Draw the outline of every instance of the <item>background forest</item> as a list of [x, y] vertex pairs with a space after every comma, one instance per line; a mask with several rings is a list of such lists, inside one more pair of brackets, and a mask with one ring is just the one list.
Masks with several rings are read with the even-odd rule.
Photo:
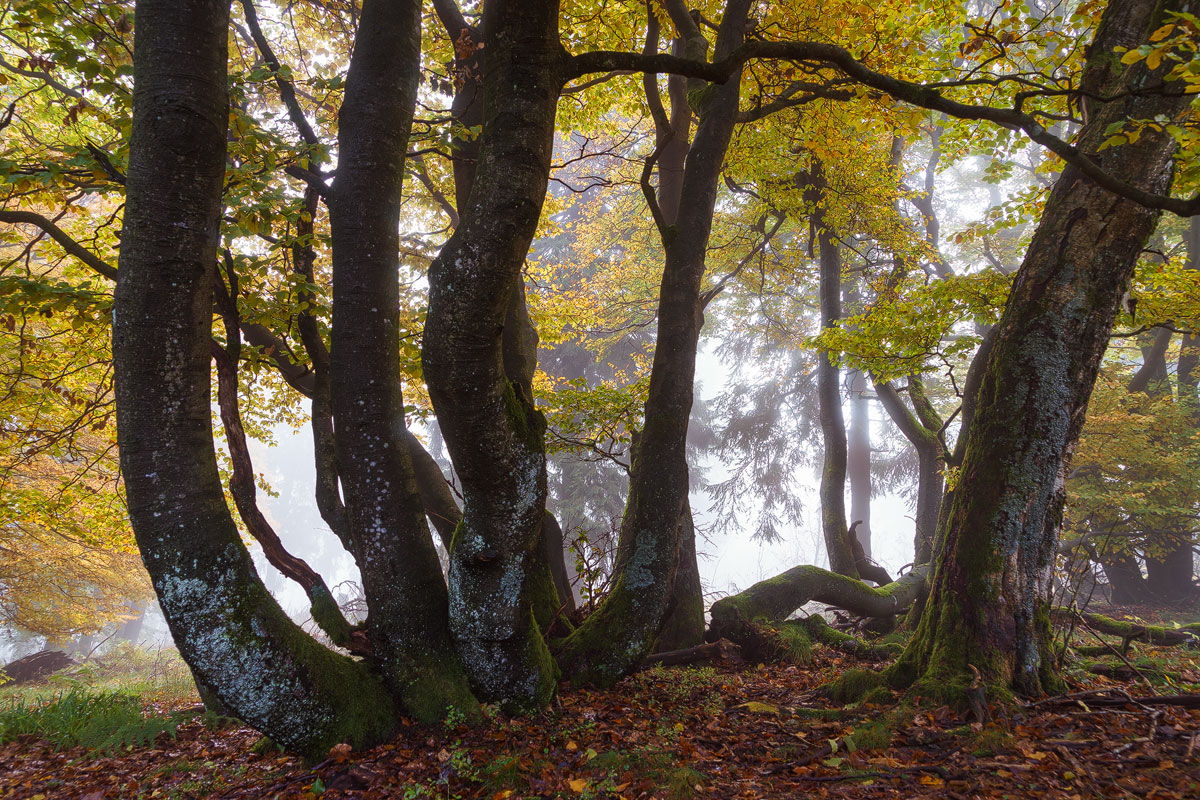
[[[166, 677], [177, 706], [197, 687], [209, 712], [240, 720], [309, 761], [390, 741], [402, 719], [454, 726], [545, 709], [566, 684], [609, 688], [666, 654], [686, 663], [727, 658], [726, 639], [750, 662], [809, 664], [814, 645], [882, 669], [841, 680], [842, 701], [927, 694], [982, 727], [1006, 703], [1059, 694], [1083, 675], [1196, 684], [1189, 665], [1140, 666], [1125, 656], [1131, 642], [1193, 644], [1188, 627], [1142, 623], [1195, 616], [1200, 499], [1200, 145], [1191, 95], [1200, 92], [1200, 10], [1188, 2], [1066, 0], [470, 2], [14, 0], [0, 5], [0, 655], [7, 661], [49, 648], [89, 663], [110, 653]], [[1118, 662], [1092, 663], [1074, 637], [1088, 631], [1121, 639]], [[166, 663], [117, 642], [175, 644]]]

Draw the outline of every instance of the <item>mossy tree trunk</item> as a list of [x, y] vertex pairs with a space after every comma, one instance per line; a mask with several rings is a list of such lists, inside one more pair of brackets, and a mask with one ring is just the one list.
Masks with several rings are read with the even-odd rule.
[[489, 3], [484, 21], [482, 141], [476, 175], [458, 227], [430, 269], [430, 306], [423, 340], [422, 363], [439, 424], [462, 485], [465, 512], [454, 538], [449, 576], [451, 626], [458, 649], [480, 696], [516, 708], [537, 708], [549, 701], [555, 686], [554, 667], [532, 612], [554, 590], [539, 546], [546, 500], [546, 470], [543, 439], [545, 422], [521, 376], [508, 374], [504, 350], [506, 322], [514, 293], [520, 291], [521, 270], [539, 218], [549, 173], [557, 101], [562, 84], [565, 55], [558, 38], [558, 2], [498, 2]]
[[[969, 681], [971, 667], [978, 668], [990, 685], [1031, 695], [1059, 686], [1050, 654], [1049, 579], [1061, 516], [1067, 470], [1111, 327], [1139, 256], [1160, 215], [1103, 191], [1069, 165], [1056, 182], [1005, 307], [978, 396], [958, 483], [938, 535], [942, 546], [929, 599], [917, 633], [894, 669], [892, 679], [903, 684], [917, 679], [944, 684]], [[1190, 101], [1180, 96], [1126, 93], [1162, 79], [1141, 64], [1124, 69], [1112, 51], [1115, 46], [1137, 47], [1176, 4], [1141, 1], [1108, 5], [1082, 80], [1091, 97], [1115, 96], [1110, 103], [1095, 102], [1077, 146], [1111, 173], [1147, 190], [1162, 194], [1170, 187], [1173, 140], [1155, 132], [1130, 145], [1100, 150], [1109, 125], [1131, 118], [1173, 117], [1188, 107]]]
[[226, 149], [229, 0], [140, 0], [136, 7], [133, 121], [120, 261], [114, 308], [113, 346], [120, 455], [133, 531], [176, 643], [195, 675], [234, 713], [288, 747], [315, 758], [343, 740], [359, 747], [383, 741], [395, 728], [395, 710], [389, 694], [366, 666], [327, 650], [293, 624], [260, 582], [226, 505], [217, 469], [211, 426], [210, 370], [213, 294]]
[[[741, 81], [739, 69], [723, 84], [688, 92], [699, 106], [699, 123], [685, 161], [678, 211], [673, 224], [667, 225], [655, 200], [654, 207], [666, 254], [659, 297], [657, 338], [644, 415], [644, 426], [633, 452], [629, 497], [622, 522], [614, 584], [606, 600], [561, 646], [560, 659], [565, 671], [578, 680], [609, 684], [632, 672], [652, 649], [670, 609], [689, 485], [685, 443], [693, 399], [696, 355], [703, 318], [702, 282], [718, 184], [737, 115]], [[726, 5], [717, 34], [714, 59], [723, 58], [742, 42], [750, 3], [746, 0], [732, 0]], [[677, 29], [684, 33], [689, 57], [703, 50], [703, 36], [682, 3], [669, 2], [667, 8]]]

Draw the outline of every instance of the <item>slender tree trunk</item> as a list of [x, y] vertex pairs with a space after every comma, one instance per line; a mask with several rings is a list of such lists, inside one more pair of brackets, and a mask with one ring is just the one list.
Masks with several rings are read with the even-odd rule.
[[[938, 537], [943, 544], [927, 606], [916, 635], [891, 674], [899, 684], [921, 679], [929, 687], [964, 687], [975, 667], [990, 685], [1032, 695], [1060, 685], [1049, 654], [1051, 569], [1061, 517], [1066, 473], [1111, 327], [1135, 264], [1160, 215], [1102, 190], [1069, 166], [1056, 182], [1007, 303], [981, 385], [958, 484]], [[1078, 147], [1110, 172], [1147, 190], [1162, 193], [1169, 189], [1174, 145], [1169, 136], [1152, 132], [1129, 145], [1101, 150], [1108, 126], [1129, 118], [1175, 117], [1191, 102], [1176, 96], [1126, 94], [1120, 90], [1160, 79], [1164, 69], [1152, 75], [1142, 63], [1123, 70], [1112, 51], [1115, 46], [1137, 47], [1177, 3], [1141, 0], [1108, 5], [1082, 80], [1093, 96], [1117, 97], [1098, 106], [1081, 133]]]
[[934, 430], [930, 430], [906, 404], [900, 394], [890, 382], [875, 381], [876, 393], [885, 411], [914, 448], [918, 456], [918, 489], [914, 546], [914, 564], [928, 563], [932, 560], [933, 542], [942, 501], [944, 481], [942, 476], [943, 446], [939, 437], [940, 425]]
[[[823, 444], [823, 461], [820, 485], [822, 529], [832, 572], [857, 578], [858, 574], [849, 538], [845, 506], [845, 489], [847, 465], [847, 438], [842, 406], [840, 371], [825, 351], [820, 351], [817, 372], [819, 415]], [[835, 326], [841, 317], [842, 260], [838, 243], [832, 231], [825, 225], [824, 213], [818, 212], [813, 215], [813, 223], [818, 227], [821, 329], [825, 330]], [[823, 182], [817, 166], [814, 170], [813, 184], [817, 193], [823, 192]]]
[[[733, 130], [740, 93], [740, 71], [704, 99], [696, 134], [686, 158], [677, 222], [663, 229], [665, 263], [659, 298], [657, 339], [641, 435], [633, 453], [629, 496], [621, 528], [616, 579], [607, 599], [562, 646], [560, 662], [567, 673], [582, 681], [612, 683], [632, 671], [651, 650], [671, 606], [673, 582], [679, 558], [681, 525], [687, 508], [689, 478], [686, 457], [686, 437], [693, 399], [696, 354], [704, 315], [700, 291], [721, 169]], [[714, 58], [720, 59], [742, 42], [750, 0], [730, 0], [721, 19]], [[681, 3], [668, 4], [675, 20]], [[691, 39], [699, 33], [693, 21]], [[687, 25], [682, 15], [675, 24]]]
[[419, 77], [420, 2], [369, 0], [364, 5], [339, 117], [339, 163], [330, 215], [333, 256], [332, 345], [332, 395], [338, 464], [350, 531], [357, 552], [369, 611], [367, 626], [374, 658], [409, 714], [425, 722], [443, 718], [448, 703], [468, 711], [474, 707], [463, 670], [456, 660], [447, 625], [447, 595], [436, 553], [431, 542], [404, 437], [399, 350], [398, 233], [404, 163]]
[[872, 492], [871, 469], [871, 447], [870, 402], [864, 394], [867, 384], [866, 375], [858, 370], [849, 370], [847, 374], [851, 395], [851, 416], [847, 439], [848, 449], [847, 472], [850, 484], [851, 505], [850, 519], [860, 523], [855, 529], [857, 539], [866, 557], [870, 559], [872, 542], [871, 519], [871, 498]]
[[210, 385], [212, 308], [228, 117], [227, 78], [228, 0], [140, 0], [136, 7], [133, 120], [120, 263], [114, 309], [113, 346], [120, 455], [133, 531], [175, 641], [194, 674], [234, 713], [289, 748], [315, 758], [343, 740], [359, 747], [380, 742], [394, 730], [394, 705], [381, 684], [365, 666], [323, 648], [289, 620], [259, 580], [226, 505], [220, 483], [212, 439]]

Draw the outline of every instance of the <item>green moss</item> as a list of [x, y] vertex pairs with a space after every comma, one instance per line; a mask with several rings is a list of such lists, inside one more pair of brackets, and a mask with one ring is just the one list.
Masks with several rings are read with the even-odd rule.
[[451, 653], [441, 655], [425, 654], [409, 663], [404, 671], [409, 676], [399, 693], [399, 701], [404, 712], [417, 723], [435, 725], [443, 721], [450, 707], [464, 715], [470, 724], [479, 724], [484, 721], [478, 701], [470, 691], [467, 677], [457, 657]]
[[895, 696], [893, 692], [885, 686], [881, 685], [867, 692], [862, 698], [860, 703], [867, 705], [888, 705], [894, 702]]
[[318, 583], [310, 587], [309, 594], [311, 616], [320, 629], [326, 633], [334, 644], [346, 648], [350, 643], [352, 633], [354, 629], [348, 622], [334, 599], [323, 584]]
[[901, 727], [912, 721], [912, 713], [904, 708], [896, 711], [871, 719], [855, 727], [850, 737], [857, 750], [876, 750], [888, 748], [896, 731]]
[[885, 682], [883, 674], [872, 670], [856, 669], [851, 669], [846, 671], [835, 681], [827, 686], [826, 691], [833, 701], [845, 704], [856, 702], [862, 699], [874, 690], [884, 686]]

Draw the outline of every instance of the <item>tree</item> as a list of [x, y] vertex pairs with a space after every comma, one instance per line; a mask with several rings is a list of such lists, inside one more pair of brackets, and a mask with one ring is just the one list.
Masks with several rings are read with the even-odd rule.
[[[1049, 578], [1062, 511], [1066, 476], [1107, 339], [1139, 255], [1159, 219], [1157, 212], [1099, 189], [1069, 164], [1054, 186], [1002, 316], [982, 380], [957, 487], [938, 532], [940, 552], [921, 626], [892, 673], [900, 680], [967, 684], [973, 666], [993, 685], [1035, 695], [1059, 683], [1050, 657]], [[1170, 92], [1146, 95], [1120, 92], [1162, 80], [1171, 67], [1138, 62], [1127, 68], [1110, 54], [1115, 47], [1136, 48], [1165, 23], [1172, 5], [1143, 2], [1107, 6], [1081, 81], [1090, 114], [1077, 147], [1105, 169], [1153, 194], [1169, 190], [1175, 140], [1164, 132], [1152, 132], [1116, 152], [1104, 146], [1110, 125], [1161, 114], [1172, 119], [1189, 107], [1187, 98]]]
[[[1157, 208], [1190, 209], [1165, 195], [1167, 181], [1145, 179], [1170, 151], [1160, 132], [1141, 131], [1139, 141], [1101, 152], [1106, 126], [1184, 102], [1179, 97], [1135, 93], [1104, 103], [1109, 87], [1088, 72], [1084, 90], [1098, 105], [1079, 151], [1044, 130], [1035, 112], [973, 104], [954, 76], [934, 87], [881, 73], [836, 44], [766, 38], [767, 30], [804, 30], [810, 10], [787, 4], [764, 6], [761, 31], [749, 24], [750, 2], [735, 0], [722, 6], [710, 62], [706, 30], [677, 2], [664, 5], [684, 55], [658, 53], [659, 31], [642, 54], [596, 49], [572, 56], [561, 43], [594, 45], [581, 31], [560, 32], [559, 2], [488, 2], [476, 31], [446, 2], [437, 6], [441, 27], [462, 45], [461, 61], [481, 57], [478, 151], [473, 177], [455, 182], [456, 204], [449, 204], [434, 167], [408, 156], [421, 80], [420, 4], [368, 0], [347, 27], [358, 29], [341, 99], [309, 99], [324, 121], [338, 107], [337, 171], [324, 169], [331, 152], [315, 135], [288, 71], [273, 55], [248, 3], [243, 15], [265, 69], [246, 72], [276, 90], [285, 108], [278, 118], [256, 107], [238, 79], [226, 90], [229, 6], [215, 0], [137, 5], [132, 129], [125, 192], [119, 268], [114, 269], [38, 213], [21, 212], [5, 221], [34, 226], [116, 283], [113, 337], [119, 440], [131, 519], [147, 567], [179, 645], [202, 686], [242, 717], [282, 743], [315, 758], [339, 740], [361, 747], [389, 736], [398, 710], [429, 723], [453, 706], [473, 717], [479, 698], [524, 711], [549, 702], [559, 669], [573, 679], [611, 682], [633, 670], [653, 646], [679, 592], [672, 590], [687, 534], [687, 438], [698, 343], [705, 309], [746, 264], [706, 286], [706, 267], [722, 171], [736, 127], [817, 99], [894, 107], [898, 103], [1023, 130], [1070, 165], [1042, 223], [1067, 242], [1100, 223], [1060, 208], [1067, 202], [1114, 206], [1121, 229], [1104, 264], [1079, 264], [1080, 273], [1108, 268], [1156, 216], [1109, 191]], [[641, 181], [664, 249], [654, 357], [634, 457], [612, 593], [572, 635], [546, 641], [559, 601], [543, 549], [547, 487], [544, 424], [533, 388], [536, 342], [522, 321], [522, 267], [543, 213], [559, 102], [568, 82], [598, 73], [609, 81], [628, 71], [679, 73], [690, 81], [686, 98], [700, 118], [674, 195], [671, 169]], [[370, 615], [348, 638], [362, 662], [319, 646], [286, 618], [255, 576], [222, 491], [210, 420], [209, 362], [215, 356], [230, 451], [237, 443], [237, 364], [270, 364], [288, 384], [312, 395], [321, 511], [360, 565]], [[1027, 434], [999, 435], [1005, 417], [994, 396], [997, 373], [1015, 366], [1027, 326], [1011, 320], [999, 330], [969, 436], [963, 473], [941, 537], [950, 549], [936, 580], [944, 582], [958, 551], [958, 517], [973, 507], [974, 468], [1008, 463], [1033, 447]], [[461, 517], [441, 477], [407, 430], [405, 398], [419, 395], [422, 376], [463, 490]], [[410, 168], [455, 230], [436, 256], [422, 236], [400, 238], [402, 215], [423, 218], [424, 206], [407, 205], [402, 181]], [[420, 355], [402, 332], [420, 328], [418, 305], [398, 289], [401, 243], [429, 259], [429, 302]], [[811, 141], [767, 148], [792, 163], [759, 183], [789, 182], [795, 200], [796, 155], [809, 153], [826, 168], [850, 148], [823, 146]], [[1073, 345], [1104, 338], [1078, 319], [1117, 295], [1086, 288], [1069, 321], [1091, 337], [1045, 323]], [[853, 229], [854, 214], [824, 206], [831, 219], [816, 227], [829, 262]], [[248, 530], [256, 530], [244, 466], [235, 462], [232, 494]], [[449, 584], [443, 582], [423, 516], [450, 537]], [[1086, 353], [1081, 371], [1055, 377], [1080, 409], [1090, 386]], [[660, 108], [653, 114], [659, 159], [682, 126]], [[1027, 474], [1052, 513], [1054, 470]], [[740, 110], [743, 72], [751, 70], [766, 90]], [[1046, 241], [1035, 240], [1025, 273], [1049, 270]], [[941, 591], [931, 618], [948, 619], [958, 607]], [[1054, 413], [1043, 394], [1025, 398], [1032, 417]], [[462, 156], [474, 125], [446, 139]], [[283, 142], [283, 118], [300, 134], [301, 145]], [[1103, 38], [1092, 57], [1101, 66], [1114, 44]], [[212, 333], [214, 307], [226, 323], [223, 341]], [[341, 83], [322, 74], [307, 85], [327, 90]], [[328, 208], [328, 241], [318, 223], [319, 200]], [[977, 580], [991, 581], [1004, 564], [989, 562]], [[679, 200], [672, 223], [660, 198]], [[294, 320], [303, 350], [287, 343]], [[1019, 282], [1010, 310], [1031, 290]], [[332, 269], [331, 298], [318, 279]], [[918, 642], [955, 633], [934, 628]]]

